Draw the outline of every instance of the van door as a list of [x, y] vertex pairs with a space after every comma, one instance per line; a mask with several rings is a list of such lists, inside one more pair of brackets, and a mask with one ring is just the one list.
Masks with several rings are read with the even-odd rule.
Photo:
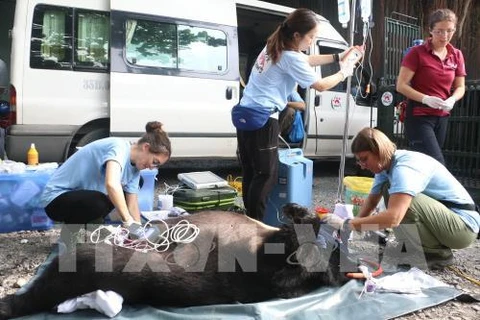
[[182, 0], [168, 1], [146, 0], [141, 1], [119, 0], [111, 0], [112, 45], [111, 50], [111, 84], [110, 97], [111, 119], [110, 129], [113, 136], [137, 138], [144, 133], [146, 122], [156, 120], [162, 122], [172, 141], [175, 158], [191, 157], [235, 157], [236, 145], [236, 132], [231, 122], [230, 109], [239, 101], [239, 73], [235, 5], [234, 0]]
[[[353, 137], [361, 128], [371, 126], [371, 112], [370, 107], [357, 106], [352, 94], [346, 95], [347, 84], [347, 80], [328, 90], [323, 92], [315, 92], [315, 100], [314, 107], [310, 108], [309, 131], [309, 137], [315, 137], [315, 143], [310, 143], [314, 139], [310, 139], [305, 154], [317, 157], [340, 157], [342, 152], [344, 128], [345, 128], [347, 99], [350, 99], [349, 114], [348, 136], [349, 142]], [[328, 54], [339, 53], [346, 49], [345, 45], [325, 40], [318, 40], [314, 50], [316, 54]], [[339, 64], [328, 64], [320, 67], [320, 72], [322, 77], [326, 77], [339, 72]], [[351, 87], [353, 93], [356, 89], [355, 80], [353, 76]], [[347, 154], [351, 155], [348, 147]]]

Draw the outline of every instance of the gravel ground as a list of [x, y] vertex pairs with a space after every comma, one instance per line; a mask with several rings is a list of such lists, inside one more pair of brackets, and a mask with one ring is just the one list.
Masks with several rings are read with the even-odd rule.
[[[14, 293], [32, 277], [36, 269], [44, 260], [51, 250], [59, 235], [59, 229], [56, 225], [53, 229], [46, 231], [31, 231], [0, 234], [0, 298], [8, 294]], [[337, 198], [338, 180], [338, 162], [314, 162], [314, 194], [313, 205], [333, 208]], [[480, 303], [464, 303], [455, 300], [401, 317], [396, 319], [480, 319]], [[211, 170], [225, 178], [229, 173], [236, 177], [240, 175], [239, 169], [235, 166], [230, 164], [222, 166], [215, 164], [199, 169], [196, 164], [179, 168], [163, 168], [159, 171], [156, 193], [162, 192], [166, 183], [172, 185], [176, 183], [176, 173], [181, 172]], [[477, 240], [473, 245], [466, 249], [454, 251], [455, 259], [455, 267], [478, 282], [480, 278], [480, 257], [479, 253], [480, 241]], [[468, 294], [480, 296], [480, 287], [472, 282], [448, 269], [441, 272], [427, 271], [427, 273], [448, 284]], [[368, 249], [373, 243], [361, 239], [355, 239], [355, 248]], [[347, 170], [347, 175], [354, 174]]]

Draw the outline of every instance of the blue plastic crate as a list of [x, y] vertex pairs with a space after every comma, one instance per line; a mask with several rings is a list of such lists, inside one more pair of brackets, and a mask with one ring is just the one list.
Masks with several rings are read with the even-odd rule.
[[24, 173], [0, 173], [0, 233], [12, 232], [23, 230], [48, 230], [53, 226], [53, 222], [48, 218], [39, 202], [40, 195], [54, 170], [44, 170], [40, 171], [28, 171]]

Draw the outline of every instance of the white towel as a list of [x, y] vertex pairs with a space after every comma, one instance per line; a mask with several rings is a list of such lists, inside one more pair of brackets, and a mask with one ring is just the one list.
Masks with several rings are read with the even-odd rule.
[[78, 309], [94, 309], [106, 315], [111, 318], [115, 317], [122, 309], [123, 297], [117, 293], [113, 291], [109, 291], [105, 292], [101, 290], [97, 290], [72, 299], [70, 299], [62, 303], [57, 306], [57, 313], [70, 313]]

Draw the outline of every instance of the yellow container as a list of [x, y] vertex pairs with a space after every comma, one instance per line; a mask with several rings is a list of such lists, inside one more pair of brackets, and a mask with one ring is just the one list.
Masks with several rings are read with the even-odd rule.
[[373, 183], [373, 178], [366, 177], [350, 176], [346, 176], [343, 181], [345, 188], [345, 204], [353, 204], [353, 213], [355, 217], [359, 212], [360, 208], [369, 194]]
[[30, 165], [38, 165], [39, 163], [39, 156], [38, 152], [35, 147], [35, 143], [31, 143], [30, 149], [28, 150], [27, 155], [27, 164]]

